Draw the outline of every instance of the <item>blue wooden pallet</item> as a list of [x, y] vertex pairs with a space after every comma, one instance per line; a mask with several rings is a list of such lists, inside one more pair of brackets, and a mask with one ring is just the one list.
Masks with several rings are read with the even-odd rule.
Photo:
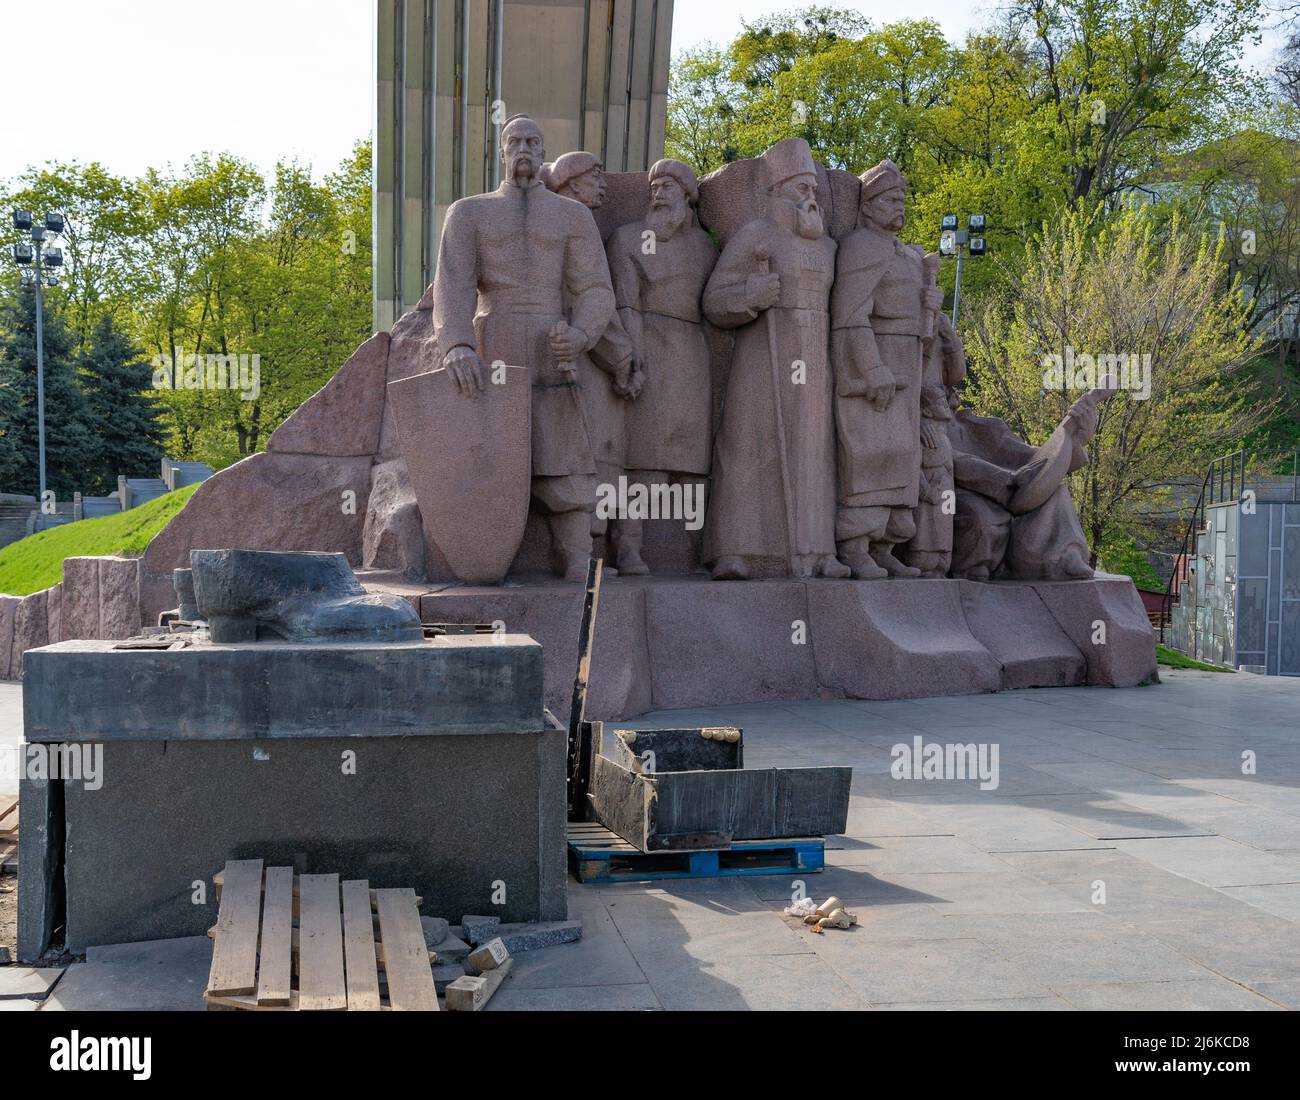
[[818, 837], [741, 840], [724, 849], [645, 853], [598, 823], [570, 823], [568, 827], [569, 866], [581, 883], [600, 883], [679, 878], [696, 878], [821, 872], [824, 868], [824, 838]]

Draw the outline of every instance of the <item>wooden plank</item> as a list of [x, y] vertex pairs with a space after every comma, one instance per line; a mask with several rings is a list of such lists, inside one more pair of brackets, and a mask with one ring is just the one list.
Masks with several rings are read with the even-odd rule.
[[[295, 874], [293, 889], [294, 911], [296, 917], [299, 912], [299, 878]], [[222, 872], [217, 872], [213, 877], [217, 899], [219, 902], [223, 885], [223, 879]], [[372, 910], [377, 909], [376, 889], [370, 889], [370, 898]], [[417, 895], [416, 900], [417, 907], [422, 904], [423, 900], [421, 896]]]
[[[16, 826], [19, 801], [17, 797], [9, 796], [0, 796], [0, 831], [8, 831]], [[11, 814], [15, 816], [13, 821], [7, 820]]]
[[342, 882], [343, 918], [348, 1011], [378, 1011], [381, 1005], [377, 971], [377, 954], [373, 928], [368, 882], [364, 880], [350, 880]]
[[414, 892], [409, 889], [382, 889], [378, 891], [378, 906], [381, 935], [385, 953], [385, 969], [390, 1005], [395, 1010], [413, 1010], [438, 1011], [438, 1003]]
[[293, 928], [292, 903], [293, 867], [272, 867], [265, 870], [257, 995], [257, 1003], [262, 1006], [289, 1006], [291, 998], [291, 948]]
[[227, 861], [223, 878], [226, 885], [221, 900], [216, 928], [207, 992], [220, 996], [253, 994], [256, 988], [257, 955], [263, 862], [258, 859]]
[[300, 893], [300, 972], [299, 977], [300, 1007], [304, 1010], [344, 1010], [347, 1006], [341, 918], [339, 878], [337, 874], [299, 875]]

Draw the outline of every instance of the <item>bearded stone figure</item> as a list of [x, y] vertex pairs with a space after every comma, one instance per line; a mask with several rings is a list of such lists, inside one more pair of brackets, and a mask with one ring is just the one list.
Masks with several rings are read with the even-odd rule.
[[588, 208], [546, 190], [538, 176], [544, 160], [543, 133], [531, 118], [518, 114], [507, 120], [500, 133], [504, 181], [496, 191], [457, 200], [449, 209], [444, 226], [432, 298], [436, 349], [462, 400], [473, 400], [490, 382], [483, 362], [527, 367], [531, 386], [531, 489], [534, 505], [548, 518], [557, 573], [571, 580], [584, 580], [592, 546], [590, 526], [596, 491], [596, 466], [577, 376], [577, 362], [601, 340], [614, 314], [614, 298], [601, 239]]
[[801, 577], [845, 577], [850, 571], [835, 558], [835, 463], [828, 309], [837, 245], [827, 234], [817, 199], [817, 171], [807, 142], [794, 137], [774, 145], [763, 154], [768, 214], [744, 224], [728, 241], [704, 292], [704, 313], [715, 326], [736, 330], [734, 351], [714, 453], [712, 491], [704, 552], [715, 579], [744, 579], [759, 569]]
[[[702, 322], [701, 297], [719, 255], [707, 233], [699, 226], [695, 211], [700, 184], [691, 168], [678, 160], [658, 161], [649, 171], [650, 205], [643, 221], [626, 224], [612, 234], [606, 248], [620, 320], [632, 346], [639, 387], [636, 397], [625, 406], [626, 460], [629, 480], [646, 486], [703, 480], [709, 472], [711, 441], [711, 357]], [[633, 575], [650, 572], [641, 556], [642, 520], [624, 518], [611, 524], [618, 572]]]
[[840, 555], [857, 579], [918, 576], [920, 570], [899, 560], [892, 551], [917, 533], [913, 513], [919, 501], [922, 459], [920, 442], [923, 359], [943, 297], [934, 282], [938, 259], [898, 239], [905, 220], [906, 181], [896, 165], [887, 160], [861, 174], [859, 226], [841, 241], [831, 305], [831, 350], [836, 372], [835, 410], [838, 439], [838, 505], [835, 533]]

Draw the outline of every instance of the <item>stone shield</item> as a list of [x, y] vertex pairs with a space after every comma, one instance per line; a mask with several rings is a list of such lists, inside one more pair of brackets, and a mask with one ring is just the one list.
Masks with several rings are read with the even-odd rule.
[[447, 370], [441, 368], [389, 383], [388, 392], [395, 415], [401, 449], [422, 516], [425, 532], [460, 581], [478, 584], [497, 583], [504, 578], [521, 544], [528, 515], [531, 467], [531, 395], [527, 368], [506, 365], [497, 376], [485, 368], [483, 391], [470, 398], [461, 395]]

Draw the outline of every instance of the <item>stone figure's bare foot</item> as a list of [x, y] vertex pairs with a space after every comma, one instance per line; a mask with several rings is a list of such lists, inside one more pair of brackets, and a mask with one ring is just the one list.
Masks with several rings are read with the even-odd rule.
[[740, 556], [726, 556], [718, 559], [714, 564], [712, 570], [712, 578], [716, 580], [729, 580], [733, 579], [740, 580], [749, 579], [749, 568]]
[[921, 570], [904, 564], [895, 557], [887, 546], [882, 545], [872, 550], [872, 557], [877, 565], [884, 569], [892, 577], [912, 578], [920, 576]]
[[889, 573], [869, 558], [855, 562], [851, 565], [851, 574], [854, 579], [861, 580], [882, 580], [889, 577]]
[[817, 567], [817, 574], [823, 577], [841, 579], [850, 577], [852, 571], [849, 566], [842, 563], [835, 556], [827, 555], [819, 559]]

